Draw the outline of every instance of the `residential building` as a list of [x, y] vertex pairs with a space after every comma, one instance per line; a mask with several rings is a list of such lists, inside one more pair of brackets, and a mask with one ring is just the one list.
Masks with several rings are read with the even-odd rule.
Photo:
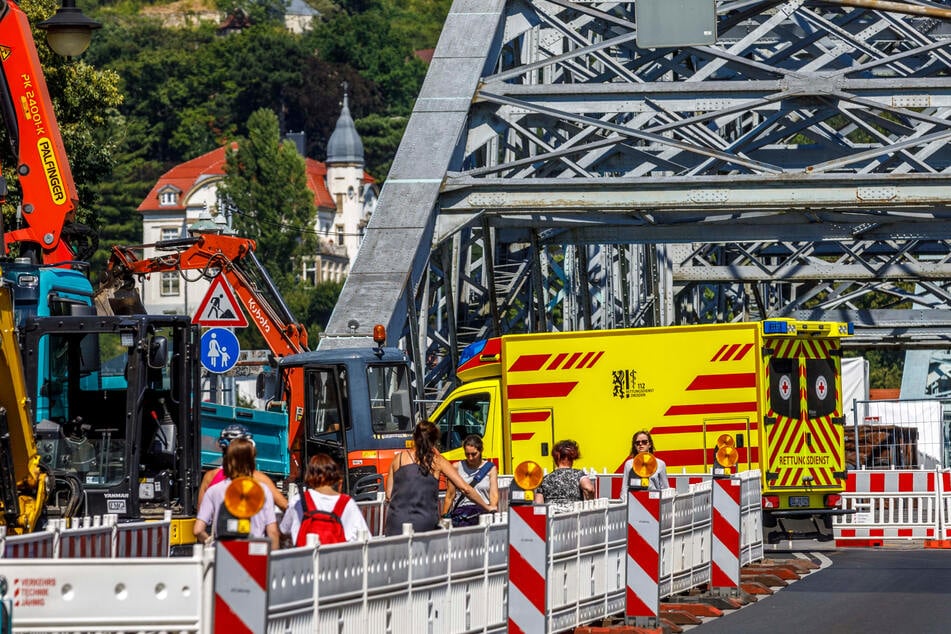
[[[364, 232], [377, 200], [375, 181], [365, 172], [362, 142], [354, 126], [345, 95], [341, 114], [329, 142], [326, 163], [305, 157], [308, 187], [312, 192], [318, 213], [314, 229], [318, 235], [318, 251], [304, 261], [301, 277], [313, 283], [344, 280], [358, 249]], [[230, 218], [218, 194], [218, 185], [224, 176], [226, 147], [221, 147], [172, 168], [159, 179], [137, 209], [143, 216], [143, 258], [153, 258], [163, 254], [153, 246], [159, 241], [188, 237], [199, 221], [208, 227], [215, 225], [222, 231], [230, 231]], [[193, 315], [203, 300], [210, 283], [195, 271], [159, 273], [143, 281], [140, 291], [147, 311], [156, 313]]]

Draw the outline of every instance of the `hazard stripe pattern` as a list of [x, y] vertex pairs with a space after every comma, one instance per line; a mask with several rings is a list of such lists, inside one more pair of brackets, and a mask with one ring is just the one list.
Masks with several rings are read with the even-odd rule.
[[734, 589], [739, 587], [740, 577], [740, 501], [741, 491], [740, 482], [727, 478], [718, 478], [713, 481], [712, 551], [711, 566], [711, 585], [716, 588]]
[[508, 632], [531, 634], [546, 631], [546, 614], [547, 516], [544, 512], [546, 508], [527, 505], [510, 507], [509, 526], [509, 586], [508, 609]]
[[[686, 388], [688, 392], [699, 392], [708, 391], [712, 398], [719, 398], [719, 391], [729, 389], [755, 389], [756, 383], [755, 373], [747, 372], [719, 372], [712, 374], [701, 374], [696, 376]], [[757, 411], [757, 403], [751, 399], [742, 401], [697, 403], [685, 405], [671, 405], [665, 412], [664, 416], [692, 416], [751, 413]], [[727, 343], [722, 345], [710, 359], [711, 363], [729, 363], [742, 361], [753, 347], [753, 343]]]
[[657, 620], [659, 612], [659, 581], [660, 517], [660, 495], [644, 490], [631, 490], [628, 497], [626, 587], [625, 616], [629, 619]]
[[268, 564], [267, 547], [265, 542], [250, 540], [220, 540], [216, 542], [215, 563], [215, 586], [213, 634], [263, 634], [266, 628]]

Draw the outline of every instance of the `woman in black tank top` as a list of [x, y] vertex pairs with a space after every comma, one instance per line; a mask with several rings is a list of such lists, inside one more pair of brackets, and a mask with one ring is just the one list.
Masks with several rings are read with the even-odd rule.
[[386, 484], [386, 498], [389, 504], [386, 513], [385, 536], [402, 534], [404, 524], [411, 524], [415, 532], [434, 530], [438, 526], [439, 514], [438, 494], [440, 474], [444, 475], [466, 496], [488, 512], [497, 512], [497, 506], [487, 504], [479, 494], [461, 478], [457, 470], [437, 451], [440, 435], [439, 427], [428, 421], [418, 423], [413, 433], [414, 447], [410, 450], [398, 453], [391, 463]]

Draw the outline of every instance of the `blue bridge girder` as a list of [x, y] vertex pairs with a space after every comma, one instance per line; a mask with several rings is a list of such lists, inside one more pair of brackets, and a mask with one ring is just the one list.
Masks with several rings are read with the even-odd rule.
[[716, 45], [650, 49], [637, 47], [636, 3], [577, 0], [455, 0], [363, 243], [319, 347], [344, 347], [368, 341], [374, 324], [385, 324], [391, 341], [410, 349], [429, 394], [439, 394], [450, 382], [460, 349], [474, 340], [503, 333], [749, 320], [782, 315], [855, 321], [854, 346], [951, 347], [951, 1], [903, 3], [863, 0], [719, 1]]

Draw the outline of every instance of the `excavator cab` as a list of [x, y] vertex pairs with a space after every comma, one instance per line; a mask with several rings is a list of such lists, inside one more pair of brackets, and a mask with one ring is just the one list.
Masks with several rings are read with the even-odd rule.
[[411, 447], [413, 431], [417, 416], [411, 393], [411, 373], [408, 359], [403, 352], [393, 349], [382, 351], [367, 348], [342, 351], [315, 351], [288, 356], [280, 360], [279, 367], [285, 377], [289, 374], [304, 374], [304, 411], [291, 413], [302, 428], [303, 441], [298, 452], [301, 466], [315, 453], [326, 453], [334, 457], [344, 470], [347, 491], [357, 499], [373, 499], [381, 488], [395, 452]]
[[38, 452], [57, 485], [51, 492], [48, 514], [64, 516], [119, 515], [120, 521], [161, 516], [166, 509], [181, 515], [193, 514], [199, 474], [197, 410], [199, 394], [196, 370], [197, 330], [186, 316], [113, 317], [72, 316], [55, 319], [27, 317], [22, 330], [23, 356], [36, 362], [26, 363], [27, 387], [37, 426]]

